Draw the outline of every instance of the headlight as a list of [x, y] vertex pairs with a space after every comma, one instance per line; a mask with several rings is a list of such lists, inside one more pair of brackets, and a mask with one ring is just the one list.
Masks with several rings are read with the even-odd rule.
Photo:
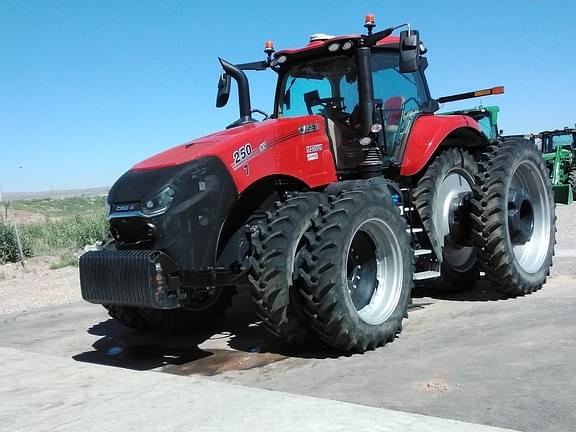
[[329, 52], [335, 52], [340, 49], [340, 44], [336, 42], [335, 43], [329, 44], [327, 48]]
[[175, 191], [172, 187], [168, 186], [160, 192], [153, 196], [149, 198], [144, 200], [141, 207], [141, 213], [146, 216], [155, 216], [165, 212], [171, 204], [174, 199]]

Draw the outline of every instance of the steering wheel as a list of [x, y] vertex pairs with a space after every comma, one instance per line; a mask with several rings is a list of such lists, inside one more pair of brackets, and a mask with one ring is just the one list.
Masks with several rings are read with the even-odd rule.
[[345, 98], [341, 97], [320, 98], [317, 90], [315, 90], [304, 94], [304, 98], [308, 114], [313, 115], [312, 108], [318, 105], [322, 105], [325, 111], [327, 110], [338, 111], [342, 111], [346, 108], [343, 104]]
[[420, 109], [422, 108], [422, 104], [414, 97], [409, 97], [411, 98], [406, 99], [404, 103], [402, 105], [402, 110], [404, 113], [406, 105], [411, 101], [413, 101], [418, 107]]

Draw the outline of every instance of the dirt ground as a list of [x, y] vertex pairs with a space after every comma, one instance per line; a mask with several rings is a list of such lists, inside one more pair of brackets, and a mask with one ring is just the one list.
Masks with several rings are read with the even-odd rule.
[[10, 263], [0, 266], [0, 306], [0, 314], [4, 314], [30, 311], [53, 305], [65, 304], [81, 300], [78, 267], [66, 267], [53, 270], [49, 267], [58, 261], [58, 257], [35, 257], [27, 260], [23, 266], [19, 263]]

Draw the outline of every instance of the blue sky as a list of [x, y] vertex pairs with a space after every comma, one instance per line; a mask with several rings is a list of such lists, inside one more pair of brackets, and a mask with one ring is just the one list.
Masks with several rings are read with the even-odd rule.
[[[301, 1], [279, 2], [195, 1], [1, 0], [0, 5], [0, 182], [2, 191], [34, 191], [111, 185], [120, 175], [138, 161], [164, 149], [221, 128], [237, 118], [237, 100], [234, 92], [226, 109], [216, 109], [214, 103], [219, 67], [217, 55], [236, 63], [263, 59], [263, 41], [273, 39], [277, 49], [304, 45], [311, 33], [360, 33], [365, 13], [375, 13], [379, 29], [409, 21], [419, 31], [429, 51], [428, 81], [434, 97], [504, 84], [507, 94], [459, 104], [445, 104], [445, 110], [478, 104], [501, 106], [500, 124], [506, 133], [530, 132], [572, 125], [576, 122], [575, 95], [576, 57], [573, 52], [576, 39], [576, 3], [566, 0], [486, 0], [482, 3], [447, 0], [411, 1]], [[271, 111], [274, 86], [273, 72], [249, 73], [253, 107]]]

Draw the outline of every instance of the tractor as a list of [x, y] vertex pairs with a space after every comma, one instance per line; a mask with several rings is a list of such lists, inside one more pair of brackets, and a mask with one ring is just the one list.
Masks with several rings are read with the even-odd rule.
[[490, 141], [496, 141], [502, 132], [498, 128], [498, 114], [500, 110], [498, 106], [479, 106], [473, 108], [443, 113], [441, 114], [448, 115], [462, 114], [471, 117], [477, 121], [480, 126], [483, 133]]
[[[249, 289], [261, 323], [273, 334], [302, 349], [324, 343], [341, 352], [365, 352], [394, 340], [403, 327], [415, 282], [429, 284], [432, 289], [464, 290], [475, 284], [482, 272], [494, 288], [508, 296], [526, 295], [543, 287], [551, 265], [555, 240], [555, 208], [550, 180], [540, 153], [529, 140], [502, 139], [487, 132], [471, 114], [437, 114], [441, 103], [504, 92], [502, 87], [433, 98], [426, 82], [427, 52], [418, 32], [406, 24], [374, 32], [375, 19], [368, 15], [363, 34], [336, 36], [315, 33], [304, 47], [275, 51], [271, 41], [266, 42], [264, 60], [237, 65], [222, 59], [216, 104], [220, 108], [228, 102], [233, 81], [238, 87], [239, 118], [223, 130], [177, 146], [136, 164], [117, 180], [108, 195], [111, 240], [100, 250], [86, 253], [80, 259], [81, 292], [86, 301], [104, 306], [112, 317], [129, 328], [166, 332], [184, 331], [211, 324], [226, 311], [237, 288]], [[273, 112], [269, 115], [251, 107], [249, 84], [245, 71], [271, 71], [277, 75]]]
[[576, 193], [576, 129], [565, 128], [558, 130], [541, 132], [537, 135], [532, 137], [535, 144], [539, 146], [548, 169], [549, 170], [556, 203], [571, 204]]

